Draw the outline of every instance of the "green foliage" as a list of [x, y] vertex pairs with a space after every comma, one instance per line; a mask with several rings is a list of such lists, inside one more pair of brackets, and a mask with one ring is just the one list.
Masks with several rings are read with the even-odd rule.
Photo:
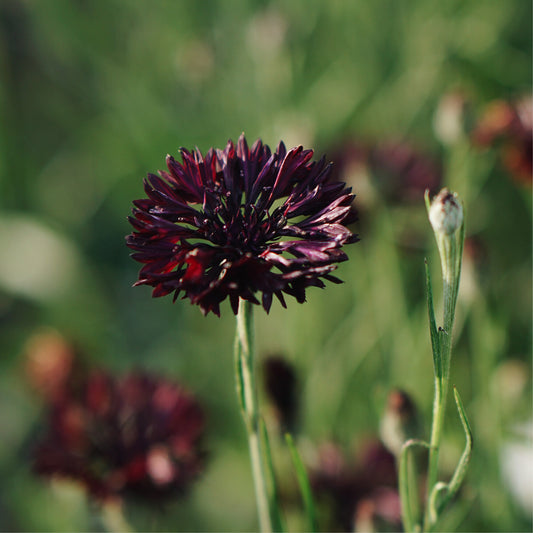
[[[140, 505], [125, 510], [136, 530], [252, 530], [257, 526], [249, 463], [234, 387], [232, 351], [234, 320], [228, 304], [220, 318], [203, 316], [187, 302], [151, 299], [149, 288], [131, 288], [139, 272], [124, 243], [132, 199], [143, 197], [142, 176], [163, 167], [166, 152], [176, 155], [179, 147], [221, 147], [244, 131], [250, 141], [258, 137], [273, 146], [282, 138], [289, 147], [300, 143], [330, 156], [344, 139], [375, 141], [406, 139], [444, 162], [447, 186], [461, 195], [468, 218], [466, 239], [475, 238], [481, 252], [465, 256], [457, 306], [451, 380], [461, 392], [477, 446], [458, 497], [469, 504], [443, 517], [442, 527], [464, 531], [531, 531], [531, 516], [519, 504], [503, 470], [502, 451], [514, 438], [514, 426], [531, 419], [531, 187], [512, 179], [495, 148], [478, 151], [469, 146], [442, 147], [433, 132], [433, 118], [441, 98], [451, 90], [464, 89], [477, 116], [492, 99], [513, 99], [531, 91], [531, 3], [521, 0], [372, 1], [194, 1], [54, 0], [43, 2], [4, 0], [0, 5], [0, 250], [0, 467], [0, 530], [93, 530], [99, 522], [91, 515], [95, 510], [76, 499], [75, 513], [64, 512], [66, 496], [30, 474], [31, 450], [42, 429], [44, 406], [25, 378], [27, 340], [43, 327], [51, 327], [75, 342], [91, 365], [103, 365], [117, 372], [139, 367], [180, 380], [201, 397], [208, 414], [210, 459], [205, 473], [188, 495], [163, 511]], [[399, 202], [388, 197], [375, 175], [354, 184], [361, 242], [347, 248], [351, 259], [337, 269], [345, 285], [310, 291], [305, 305], [289, 302], [287, 311], [274, 304], [269, 316], [255, 312], [257, 355], [281, 353], [299, 369], [302, 401], [301, 435], [314, 446], [332, 437], [348, 448], [358, 448], [366, 436], [377, 434], [386, 394], [393, 386], [408, 390], [429, 422], [433, 389], [431, 348], [424, 291], [424, 257], [428, 257], [433, 280], [438, 279], [438, 260], [421, 193], [417, 201]], [[439, 479], [450, 479], [462, 453], [465, 435], [453, 409], [448, 410]], [[309, 458], [297, 439], [304, 463]], [[435, 309], [441, 307], [435, 287]]]

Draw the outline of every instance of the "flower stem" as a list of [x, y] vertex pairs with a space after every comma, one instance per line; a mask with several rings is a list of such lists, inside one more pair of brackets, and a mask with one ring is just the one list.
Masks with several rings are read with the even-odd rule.
[[[443, 327], [439, 328], [436, 342], [432, 347], [439, 353], [434, 353], [435, 369], [435, 385], [432, 424], [428, 467], [426, 512], [424, 519], [424, 531], [428, 531], [436, 524], [431, 523], [430, 502], [432, 492], [438, 481], [438, 464], [449, 384], [452, 340], [452, 332], [454, 323], [461, 268], [462, 253], [464, 240], [464, 221], [461, 214], [461, 220], [458, 228], [451, 231], [442, 231], [434, 226], [435, 234], [441, 262], [443, 285]], [[429, 312], [433, 315], [433, 309]], [[431, 300], [429, 305], [433, 305]]]
[[272, 532], [272, 524], [270, 513], [269, 502], [260, 434], [259, 415], [255, 377], [255, 367], [253, 337], [253, 310], [251, 302], [240, 299], [237, 317], [237, 326], [235, 342], [235, 356], [237, 392], [248, 437], [248, 441], [260, 527], [262, 532]]
[[424, 520], [424, 531], [428, 531], [430, 518], [429, 513], [430, 508], [429, 504], [430, 494], [438, 479], [438, 464], [439, 454], [446, 403], [448, 383], [448, 378], [442, 379], [436, 376], [435, 379], [435, 392], [433, 410], [432, 427], [430, 445], [427, 485], [427, 499], [426, 514]]

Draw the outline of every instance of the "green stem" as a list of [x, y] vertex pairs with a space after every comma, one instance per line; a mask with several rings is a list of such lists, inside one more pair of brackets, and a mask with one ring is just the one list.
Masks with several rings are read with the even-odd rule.
[[452, 335], [460, 276], [462, 251], [464, 235], [463, 223], [458, 241], [455, 235], [451, 236], [440, 234], [436, 235], [437, 243], [441, 260], [443, 283], [443, 328], [439, 329], [438, 334], [439, 340], [438, 344], [440, 367], [435, 369], [435, 388], [429, 458], [427, 486], [427, 502], [424, 523], [424, 531], [428, 531], [431, 526], [430, 500], [430, 496], [438, 480], [438, 463], [446, 406], [447, 395], [449, 386], [452, 339]]
[[253, 308], [250, 302], [241, 299], [237, 316], [237, 326], [235, 347], [237, 390], [247, 433], [249, 449], [260, 526], [261, 532], [272, 532], [272, 523], [270, 515], [268, 495], [260, 434], [259, 417], [259, 412], [255, 379], [253, 336]]
[[430, 510], [429, 501], [431, 492], [438, 479], [438, 466], [439, 454], [444, 418], [446, 403], [448, 384], [448, 378], [440, 378], [436, 375], [435, 380], [435, 392], [433, 409], [432, 426], [430, 444], [428, 473], [427, 486], [427, 501], [426, 512], [424, 520], [424, 531], [428, 531], [430, 524]]

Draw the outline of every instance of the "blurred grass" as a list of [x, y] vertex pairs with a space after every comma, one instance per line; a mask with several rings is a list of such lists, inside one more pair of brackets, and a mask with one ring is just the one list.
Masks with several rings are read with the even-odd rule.
[[[1, 125], [0, 130], [0, 353], [0, 529], [63, 531], [101, 528], [89, 511], [65, 514], [62, 510], [75, 496], [49, 488], [29, 472], [29, 452], [38, 432], [41, 405], [23, 380], [24, 348], [27, 339], [42, 326], [51, 326], [77, 341], [92, 362], [119, 371], [140, 367], [179, 378], [201, 397], [209, 414], [210, 465], [190, 496], [159, 516], [144, 508], [132, 510], [132, 520], [142, 530], [251, 530], [255, 517], [244, 435], [234, 395], [231, 354], [234, 320], [227, 307], [222, 318], [204, 317], [188, 303], [151, 299], [147, 288], [131, 289], [138, 270], [124, 244], [131, 201], [142, 196], [142, 176], [164, 166], [164, 156], [182, 147], [221, 147], [244, 130], [250, 143], [259, 136], [272, 147], [280, 140], [329, 152], [344, 139], [409, 139], [448, 159], [431, 126], [440, 97], [454, 89], [464, 89], [478, 111], [493, 98], [513, 99], [531, 91], [531, 4], [522, 0], [361, 1], [165, 1], [3, 0], [0, 4]], [[432, 391], [431, 362], [424, 296], [423, 258], [428, 255], [435, 281], [439, 267], [421, 196], [418, 205], [395, 205], [376, 189], [377, 200], [360, 221], [361, 242], [349, 248], [350, 261], [338, 268], [345, 285], [309, 292], [306, 305], [274, 306], [269, 317], [255, 314], [259, 353], [283, 353], [301, 372], [304, 413], [303, 431], [314, 443], [333, 436], [348, 447], [376, 431], [388, 389], [399, 385], [412, 394], [429, 421]], [[464, 275], [452, 371], [472, 422], [476, 445], [467, 483], [473, 505], [458, 527], [464, 531], [529, 531], [532, 522], [503, 487], [499, 461], [500, 447], [514, 423], [531, 419], [531, 190], [509, 178], [489, 151], [456, 165], [445, 180], [466, 200], [468, 235], [480, 239], [486, 251], [483, 264], [474, 267], [473, 279]], [[520, 395], [507, 400], [500, 377], [509, 360], [525, 363], [528, 382]], [[442, 467], [451, 471], [463, 444], [458, 418], [450, 409]]]

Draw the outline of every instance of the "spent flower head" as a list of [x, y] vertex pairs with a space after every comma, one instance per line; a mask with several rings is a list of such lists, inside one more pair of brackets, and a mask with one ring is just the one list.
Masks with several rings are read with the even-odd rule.
[[135, 251], [133, 258], [144, 264], [136, 285], [152, 285], [155, 297], [174, 293], [174, 301], [181, 293], [206, 314], [210, 311], [220, 315], [220, 303], [229, 297], [233, 312], [237, 314], [239, 298], [258, 304], [257, 293], [262, 293], [262, 306], [269, 311], [274, 294], [285, 307], [284, 293], [293, 296], [300, 303], [305, 301], [307, 288], [311, 286], [324, 287], [324, 281], [341, 282], [330, 273], [347, 257], [341, 246], [359, 239], [344, 226], [354, 218], [350, 206], [354, 197], [343, 183], [328, 182], [330, 170], [323, 157], [319, 162], [312, 161], [313, 151], [298, 147], [288, 151], [281, 141], [274, 153], [258, 139], [250, 149], [242, 134], [236, 145], [230, 140], [224, 150], [211, 149], [204, 155], [197, 149], [191, 152], [181, 148], [182, 163], [167, 155], [167, 171], [159, 171], [160, 177], [150, 173], [145, 181], [146, 198], [134, 202], [133, 216], [129, 219], [135, 230], [127, 238], [127, 245]]
[[72, 479], [81, 483], [93, 498], [103, 501], [123, 496], [133, 496], [158, 499], [184, 491], [203, 469], [204, 457], [200, 442], [204, 431], [204, 414], [196, 399], [177, 384], [142, 373], [131, 374], [118, 379], [98, 371], [88, 376], [81, 390], [64, 395], [53, 404], [49, 418], [47, 436], [37, 445], [34, 456], [34, 471], [42, 476]]

